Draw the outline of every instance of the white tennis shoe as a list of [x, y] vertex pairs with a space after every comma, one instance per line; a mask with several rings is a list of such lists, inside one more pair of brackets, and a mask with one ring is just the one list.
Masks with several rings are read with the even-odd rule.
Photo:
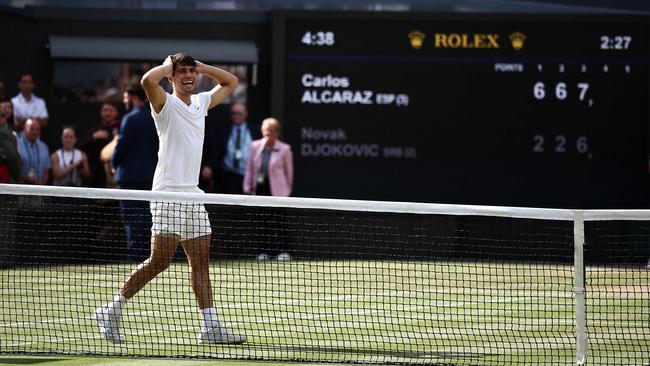
[[113, 309], [110, 309], [106, 304], [96, 309], [95, 314], [95, 319], [97, 320], [100, 330], [101, 335], [108, 340], [117, 343], [123, 343], [125, 339], [121, 336], [119, 328], [121, 318], [121, 314], [117, 314]]
[[285, 252], [278, 254], [276, 258], [279, 261], [290, 261], [292, 258], [290, 254]]
[[236, 334], [224, 327], [222, 325], [221, 327], [207, 328], [202, 329], [198, 336], [198, 343], [223, 344], [239, 344], [243, 343], [247, 341], [247, 337], [243, 335]]

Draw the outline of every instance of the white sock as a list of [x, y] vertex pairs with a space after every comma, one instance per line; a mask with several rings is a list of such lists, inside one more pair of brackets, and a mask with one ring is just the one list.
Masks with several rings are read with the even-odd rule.
[[216, 315], [216, 309], [212, 307], [213, 308], [210, 308], [200, 309], [201, 312], [203, 317], [203, 328], [216, 328], [221, 327], [221, 325]]
[[122, 307], [126, 305], [127, 299], [121, 294], [117, 294], [114, 298], [112, 302], [108, 304], [109, 311], [110, 310], [111, 310], [116, 314], [120, 314], [121, 312]]

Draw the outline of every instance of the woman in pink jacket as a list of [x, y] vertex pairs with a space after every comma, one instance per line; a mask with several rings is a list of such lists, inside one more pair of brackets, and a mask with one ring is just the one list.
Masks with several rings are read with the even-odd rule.
[[[289, 196], [292, 190], [293, 178], [293, 161], [291, 147], [287, 144], [277, 140], [280, 133], [280, 124], [275, 118], [268, 118], [263, 121], [261, 128], [263, 138], [252, 142], [251, 147], [251, 154], [247, 164], [243, 185], [243, 193], [268, 196]], [[261, 208], [266, 215], [275, 217], [273, 221], [263, 220], [259, 223], [259, 246], [270, 253], [262, 253], [257, 256], [257, 260], [265, 260], [273, 256], [278, 260], [291, 260], [291, 256], [288, 252], [289, 242], [285, 229], [286, 218], [281, 211], [273, 208]]]
[[292, 191], [293, 177], [293, 159], [290, 145], [282, 142], [278, 139], [281, 127], [278, 121], [274, 118], [267, 118], [262, 123], [261, 129], [263, 138], [252, 142], [249, 158], [243, 183], [243, 189], [244, 193], [249, 194], [272, 196], [290, 196]]

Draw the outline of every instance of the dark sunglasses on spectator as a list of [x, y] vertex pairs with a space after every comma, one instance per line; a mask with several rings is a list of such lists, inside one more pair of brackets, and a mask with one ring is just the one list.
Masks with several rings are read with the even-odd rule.
[[237, 115], [241, 116], [244, 115], [244, 112], [233, 111], [229, 112], [232, 114], [230, 115]]

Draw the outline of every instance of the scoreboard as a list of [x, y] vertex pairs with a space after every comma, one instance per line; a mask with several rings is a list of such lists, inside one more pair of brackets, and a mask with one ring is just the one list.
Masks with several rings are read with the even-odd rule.
[[614, 16], [518, 15], [442, 15], [361, 13], [280, 12], [274, 15], [274, 69], [273, 112], [284, 126], [283, 139], [292, 145], [295, 163], [295, 196], [472, 204], [580, 208], [629, 208], [648, 207], [650, 186], [648, 170], [648, 26], [647, 18]]

